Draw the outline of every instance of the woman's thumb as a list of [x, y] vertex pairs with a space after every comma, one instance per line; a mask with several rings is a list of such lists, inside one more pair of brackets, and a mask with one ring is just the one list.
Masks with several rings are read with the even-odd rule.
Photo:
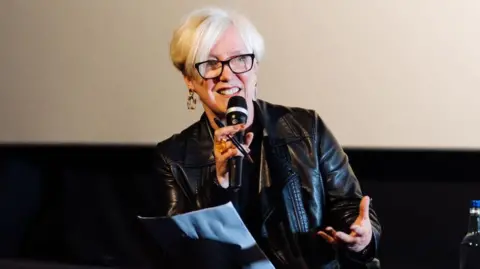
[[245, 136], [245, 143], [247, 147], [249, 147], [253, 140], [254, 135], [253, 132], [248, 132]]

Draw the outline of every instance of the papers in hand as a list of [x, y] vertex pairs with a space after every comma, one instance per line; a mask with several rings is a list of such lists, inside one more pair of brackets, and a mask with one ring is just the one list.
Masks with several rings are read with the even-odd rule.
[[231, 202], [215, 207], [207, 208], [174, 216], [170, 218], [164, 217], [139, 217], [156, 239], [157, 242], [167, 248], [170, 243], [184, 236], [194, 239], [208, 239], [226, 243], [238, 245], [248, 255], [241, 255], [251, 257], [252, 262], [248, 262], [243, 268], [248, 269], [258, 269], [275, 268], [272, 264], [261, 250], [241, 219]]

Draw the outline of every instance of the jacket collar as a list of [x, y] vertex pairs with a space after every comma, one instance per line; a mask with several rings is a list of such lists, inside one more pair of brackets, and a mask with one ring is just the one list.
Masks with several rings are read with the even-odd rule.
[[[254, 103], [256, 120], [259, 120], [263, 128], [263, 135], [271, 147], [275, 147], [284, 145], [290, 141], [297, 139], [301, 134], [295, 131], [297, 128], [291, 128], [290, 124], [287, 118], [292, 113], [288, 113], [290, 109], [282, 106], [272, 104], [263, 100], [256, 100]], [[203, 113], [198, 122], [184, 132], [187, 137], [185, 149], [186, 151], [184, 163], [184, 167], [194, 167], [210, 165], [214, 163], [213, 144], [213, 135], [214, 131], [209, 122], [205, 113]]]
[[196, 167], [209, 165], [215, 162], [214, 158], [213, 149], [213, 134], [214, 130], [211, 127], [209, 123], [205, 113], [203, 113], [198, 121], [188, 129], [184, 133], [185, 137], [186, 135], [185, 154], [184, 165], [186, 168], [191, 167]]

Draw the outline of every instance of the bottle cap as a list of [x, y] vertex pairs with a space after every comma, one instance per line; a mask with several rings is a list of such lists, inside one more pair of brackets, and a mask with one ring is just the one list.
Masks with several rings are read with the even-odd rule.
[[472, 200], [471, 203], [471, 207], [474, 208], [480, 208], [480, 200]]

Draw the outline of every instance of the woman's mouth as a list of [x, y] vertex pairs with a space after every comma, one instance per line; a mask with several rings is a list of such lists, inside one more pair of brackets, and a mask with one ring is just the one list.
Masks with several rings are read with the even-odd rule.
[[234, 88], [222, 89], [217, 91], [217, 93], [222, 94], [220, 95], [228, 96], [238, 94], [236, 93], [240, 92], [240, 88], [236, 87], [232, 87]]

